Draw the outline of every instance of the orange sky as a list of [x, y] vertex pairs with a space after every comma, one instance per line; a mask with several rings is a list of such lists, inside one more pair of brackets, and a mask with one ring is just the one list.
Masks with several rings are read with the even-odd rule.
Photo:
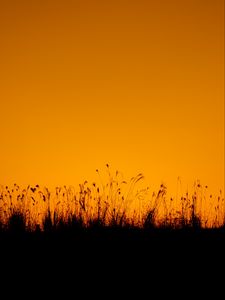
[[24, 0], [0, 0], [0, 109], [1, 113], [0, 130], [1, 137], [0, 160], [0, 183], [7, 184], [15, 182], [20, 184], [39, 183], [48, 185], [67, 184], [75, 184], [82, 180], [95, 178], [95, 168], [104, 169], [105, 163], [109, 163], [113, 168], [121, 170], [127, 178], [141, 172], [145, 173], [147, 183], [151, 186], [160, 184], [162, 180], [171, 188], [175, 187], [178, 175], [186, 185], [198, 178], [213, 190], [224, 189], [224, 1], [218, 0], [125, 1], [121, 0], [106, 1], [100, 0], [63, 1], [55, 0], [32, 1]]

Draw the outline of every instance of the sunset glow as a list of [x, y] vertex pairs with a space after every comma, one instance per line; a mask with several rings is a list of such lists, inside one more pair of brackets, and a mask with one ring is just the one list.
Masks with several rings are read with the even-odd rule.
[[172, 194], [176, 195], [178, 176], [183, 184], [183, 191], [193, 187], [194, 182], [199, 179], [214, 194], [224, 191], [224, 0], [127, 1], [123, 0], [106, 1], [100, 0], [95, 1], [49, 0], [41, 1], [15, 0], [9, 1], [1, 0], [0, 5], [0, 103], [1, 115], [0, 128], [1, 138], [0, 161], [0, 184], [7, 185], [16, 183], [20, 185], [39, 184], [48, 186], [69, 185], [98, 180], [97, 168], [104, 170], [106, 163], [122, 172], [127, 179], [140, 173], [145, 174], [145, 184], [154, 190], [164, 183]]

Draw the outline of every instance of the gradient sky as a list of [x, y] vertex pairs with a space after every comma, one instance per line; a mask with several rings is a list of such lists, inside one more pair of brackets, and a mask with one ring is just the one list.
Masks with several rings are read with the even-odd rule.
[[198, 178], [214, 190], [224, 189], [224, 0], [216, 0], [127, 1], [121, 0], [106, 1], [100, 0], [63, 1], [55, 0], [31, 1], [25, 0], [0, 0], [0, 109], [1, 113], [0, 128], [1, 139], [0, 156], [0, 183], [9, 184], [16, 182], [20, 184], [37, 183], [49, 185], [66, 184], [75, 184], [82, 180], [95, 178], [95, 168], [103, 169], [107, 162], [115, 169], [121, 170], [127, 178], [141, 172], [145, 174], [148, 185], [159, 185], [163, 180], [170, 188], [175, 187], [178, 175], [188, 185]]

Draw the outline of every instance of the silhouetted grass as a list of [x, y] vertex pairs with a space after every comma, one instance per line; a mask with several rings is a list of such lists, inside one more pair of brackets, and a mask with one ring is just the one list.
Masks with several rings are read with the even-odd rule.
[[[0, 264], [6, 266], [2, 274], [9, 270], [11, 276], [16, 272], [21, 276], [23, 269], [28, 277], [38, 269], [40, 273], [37, 283], [42, 282], [45, 275], [45, 282], [49, 282], [50, 278], [59, 278], [69, 277], [73, 278], [72, 287], [77, 290], [77, 279], [87, 283], [87, 278], [91, 280], [96, 279], [99, 288], [102, 278], [107, 279], [113, 274], [113, 286], [118, 277], [123, 284], [130, 277], [145, 277], [150, 285], [153, 279], [156, 283], [167, 282], [170, 277], [173, 285], [175, 281], [171, 275], [173, 271], [180, 280], [188, 283], [191, 279], [198, 283], [200, 275], [208, 274], [210, 267], [214, 276], [224, 270], [220, 267], [224, 263], [225, 241], [224, 200], [221, 193], [216, 199], [205, 193], [205, 189], [200, 185], [195, 187], [193, 193], [187, 193], [176, 199], [167, 196], [167, 189], [164, 185], [160, 186], [158, 192], [150, 193], [148, 188], [138, 189], [138, 184], [143, 178], [142, 173], [127, 182], [118, 173], [112, 174], [108, 166], [108, 179], [105, 184], [100, 177], [100, 184], [83, 182], [78, 189], [71, 187], [57, 187], [53, 192], [45, 187], [38, 186], [22, 188], [15, 184], [12, 188], [8, 187], [0, 187]], [[185, 274], [189, 281], [183, 279]]]
[[114, 175], [107, 164], [108, 181], [103, 183], [100, 172], [96, 170], [100, 180], [100, 186], [95, 183], [89, 185], [87, 181], [79, 185], [78, 191], [73, 187], [57, 187], [53, 192], [45, 187], [42, 188], [38, 185], [33, 187], [21, 188], [16, 184], [11, 188], [2, 186], [0, 189], [0, 230], [7, 232], [63, 232], [77, 232], [82, 229], [91, 229], [99, 230], [104, 228], [121, 230], [124, 229], [136, 229], [144, 231], [152, 231], [158, 229], [174, 230], [183, 229], [199, 230], [205, 228], [224, 228], [225, 220], [225, 210], [224, 199], [221, 191], [219, 196], [215, 199], [210, 195], [207, 196], [207, 187], [202, 187], [199, 182], [195, 185], [192, 195], [187, 191], [185, 195], [181, 195], [180, 199], [168, 198], [166, 186], [162, 184], [156, 194], [154, 191], [151, 197], [148, 188], [138, 190], [137, 185], [143, 178], [143, 174], [139, 174], [128, 182], [124, 180], [120, 173], [117, 170]]

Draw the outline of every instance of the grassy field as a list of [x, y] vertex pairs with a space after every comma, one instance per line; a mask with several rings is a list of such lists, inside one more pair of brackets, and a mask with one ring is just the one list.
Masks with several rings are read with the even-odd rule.
[[114, 174], [107, 165], [107, 179], [104, 183], [100, 173], [97, 169], [100, 184], [84, 182], [76, 188], [63, 186], [50, 191], [47, 187], [33, 186], [22, 188], [15, 184], [11, 187], [7, 186], [0, 186], [0, 236], [1, 250], [8, 254], [8, 250], [21, 249], [30, 249], [30, 254], [39, 249], [50, 249], [49, 253], [54, 253], [57, 248], [62, 251], [85, 253], [106, 253], [112, 250], [119, 255], [120, 250], [124, 253], [131, 253], [135, 248], [141, 258], [143, 253], [158, 256], [160, 252], [164, 258], [183, 253], [195, 252], [202, 256], [209, 251], [221, 252], [225, 239], [225, 211], [224, 198], [221, 191], [216, 197], [209, 194], [206, 186], [202, 186], [199, 182], [195, 184], [191, 193], [187, 191], [183, 194], [173, 198], [168, 196], [166, 186], [161, 185], [157, 192], [150, 193], [148, 188], [138, 188], [143, 178], [142, 173], [126, 182], [117, 170]]
[[100, 184], [84, 182], [76, 188], [72, 186], [68, 187], [58, 187], [50, 191], [47, 187], [33, 186], [29, 186], [25, 188], [20, 188], [16, 183], [13, 187], [4, 186], [0, 186], [0, 230], [5, 232], [9, 231], [14, 232], [29, 232], [72, 231], [76, 232], [83, 229], [99, 228], [136, 229], [144, 231], [148, 230], [165, 229], [175, 230], [186, 229], [208, 229], [223, 228], [225, 223], [225, 205], [224, 198], [221, 190], [219, 195], [214, 196], [208, 193], [208, 186], [202, 186], [198, 181], [193, 187], [192, 191], [187, 191], [175, 197], [169, 197], [167, 194], [167, 187], [162, 184], [157, 192], [150, 192], [148, 188], [138, 188], [143, 178], [143, 174], [139, 174], [129, 181], [125, 181], [118, 171], [113, 174], [107, 164], [107, 169], [108, 173], [106, 182], [103, 182], [100, 172], [96, 170], [98, 174]]
[[174, 282], [170, 274], [175, 274], [176, 282], [180, 280], [186, 290], [186, 284], [191, 280], [192, 288], [202, 278], [223, 278], [218, 275], [224, 270], [225, 234], [224, 199], [221, 192], [216, 198], [207, 193], [207, 188], [198, 183], [194, 187], [192, 195], [187, 192], [178, 198], [167, 197], [167, 188], [162, 184], [158, 191], [150, 194], [148, 188], [138, 189], [138, 185], [144, 177], [141, 173], [127, 182], [120, 177], [118, 172], [112, 175], [108, 167], [108, 179], [106, 183], [98, 184], [85, 182], [76, 189], [72, 187], [57, 187], [53, 190], [38, 185], [22, 188], [15, 184], [13, 187], [1, 186], [0, 191], [0, 262], [3, 272], [10, 272], [10, 279], [15, 273], [19, 276], [24, 268], [27, 274], [32, 274], [38, 270], [45, 278], [47, 283], [50, 276], [57, 279], [65, 277], [69, 279], [77, 277], [82, 283], [99, 278], [103, 280], [115, 273], [114, 279], [123, 282], [125, 277], [131, 280], [146, 279], [156, 282]]

